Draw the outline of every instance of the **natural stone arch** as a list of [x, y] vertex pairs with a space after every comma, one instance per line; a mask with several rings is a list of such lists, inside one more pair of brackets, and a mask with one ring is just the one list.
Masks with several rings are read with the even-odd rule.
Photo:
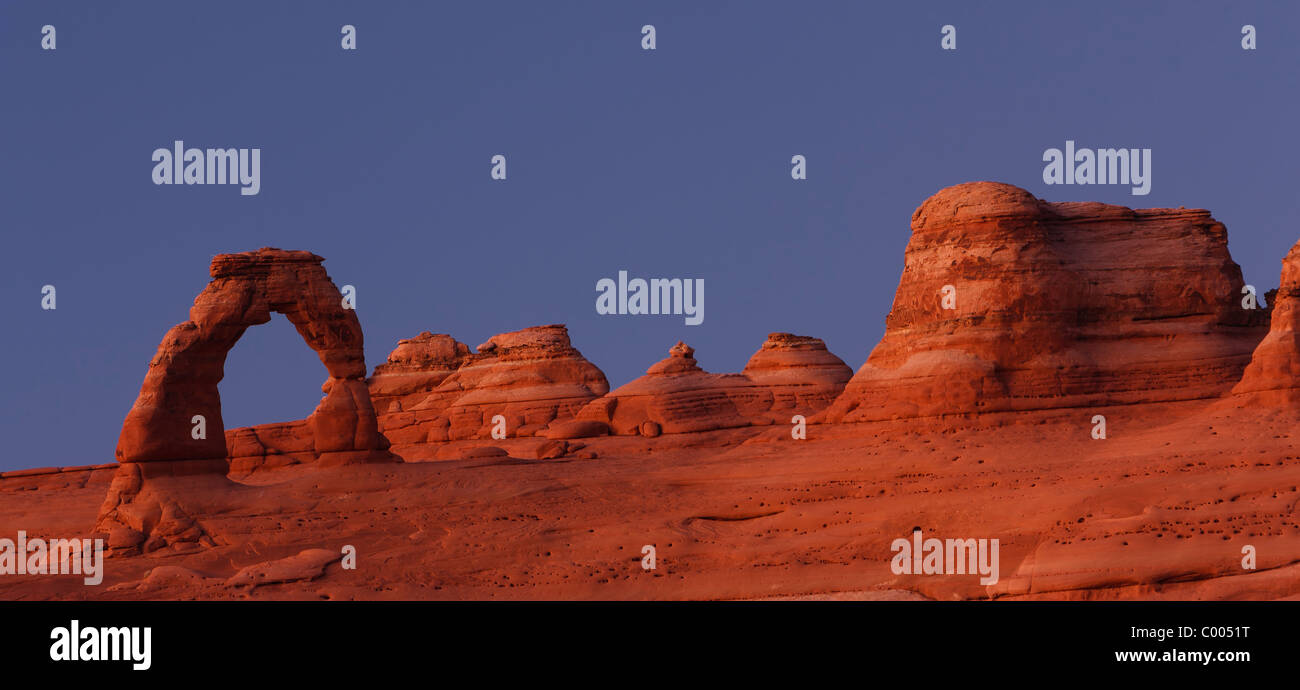
[[[123, 464], [186, 460], [224, 460], [228, 455], [218, 385], [223, 377], [226, 355], [248, 327], [269, 322], [272, 311], [284, 314], [319, 357], [330, 376], [321, 389], [327, 395], [303, 424], [303, 432], [310, 434], [316, 457], [331, 464], [389, 460], [388, 443], [379, 430], [367, 387], [361, 326], [354, 311], [343, 307], [341, 294], [321, 265], [322, 258], [309, 252], [264, 248], [257, 251], [215, 256], [210, 266], [211, 281], [196, 299], [189, 320], [170, 329], [151, 362], [138, 398], [125, 419], [115, 456]], [[206, 438], [194, 439], [192, 419], [202, 414], [206, 427]]]
[[[95, 532], [108, 534], [109, 555], [130, 555], [172, 547], [212, 546], [222, 539], [194, 516], [210, 515], [232, 494], [257, 490], [226, 478], [228, 450], [217, 386], [223, 377], [226, 355], [248, 327], [268, 322], [273, 311], [284, 314], [321, 359], [329, 375], [322, 389], [327, 395], [307, 419], [292, 425], [318, 462], [333, 464], [393, 461], [386, 438], [380, 433], [366, 384], [362, 332], [354, 311], [342, 307], [342, 296], [321, 266], [322, 258], [308, 252], [265, 248], [258, 251], [214, 256], [210, 271], [212, 280], [196, 299], [189, 320], [170, 329], [151, 362], [137, 400], [126, 417], [116, 453], [120, 463], [97, 517]], [[191, 432], [194, 415], [206, 417], [206, 439], [195, 439]]]

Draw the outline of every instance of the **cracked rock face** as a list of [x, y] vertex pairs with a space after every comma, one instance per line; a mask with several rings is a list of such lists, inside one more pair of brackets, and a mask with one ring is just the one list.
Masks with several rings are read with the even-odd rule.
[[902, 274], [883, 338], [826, 415], [826, 421], [860, 421], [983, 412], [1185, 400], [1221, 396], [1240, 376], [1267, 328], [1268, 312], [1242, 308], [1243, 274], [1228, 253], [1226, 229], [1203, 209], [1134, 209], [1098, 203], [1048, 203], [1012, 185], [977, 181], [940, 190], [915, 211]]

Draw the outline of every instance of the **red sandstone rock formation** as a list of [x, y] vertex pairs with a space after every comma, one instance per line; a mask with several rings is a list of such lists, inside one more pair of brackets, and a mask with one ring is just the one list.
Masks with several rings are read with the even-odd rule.
[[774, 423], [788, 424], [793, 415], [810, 415], [827, 407], [838, 397], [852, 376], [852, 369], [827, 349], [823, 341], [817, 338], [777, 332], [769, 334], [768, 339], [750, 359], [742, 371], [743, 375], [755, 384], [756, 388], [767, 392], [756, 398], [762, 403], [757, 409], [739, 401], [740, 412], [748, 416], [767, 419]]
[[592, 402], [578, 414], [579, 419], [606, 423], [615, 434], [626, 435], [639, 433], [642, 423], [649, 420], [657, 423], [664, 433], [681, 433], [747, 426], [751, 421], [742, 416], [725, 389], [733, 387], [746, 387], [751, 383], [740, 374], [712, 374], [700, 369], [694, 357], [694, 350], [681, 341], [670, 349], [669, 357], [651, 366], [645, 375], [622, 386], [603, 398]]
[[664, 433], [684, 433], [777, 423], [789, 423], [793, 414], [812, 414], [832, 403], [852, 373], [819, 339], [774, 332], [750, 360], [742, 374], [714, 374], [702, 370], [694, 358], [694, 350], [681, 341], [670, 350], [670, 356], [650, 367], [645, 375], [588, 404], [578, 415], [579, 419], [606, 423], [615, 435], [639, 434], [652, 437]]
[[[362, 331], [354, 311], [343, 308], [341, 295], [321, 265], [322, 258], [308, 252], [266, 248], [253, 252], [215, 256], [210, 267], [211, 282], [196, 299], [189, 320], [169, 330], [150, 364], [139, 396], [125, 419], [116, 454], [121, 466], [101, 510], [97, 530], [120, 534], [127, 532], [140, 537], [123, 550], [141, 546], [146, 550], [177, 542], [196, 541], [203, 531], [191, 523], [162, 487], [149, 487], [150, 478], [199, 474], [225, 475], [232, 454], [237, 471], [261, 464], [269, 454], [334, 464], [393, 460], [386, 450], [388, 443], [379, 430], [366, 383]], [[270, 321], [272, 311], [284, 314], [317, 354], [330, 375], [322, 387], [325, 397], [306, 421], [231, 431], [229, 443], [222, 420], [218, 385], [223, 377], [225, 356], [248, 327]], [[193, 431], [201, 416], [206, 434]]]
[[490, 437], [494, 415], [505, 416], [507, 437], [532, 436], [556, 419], [570, 419], [584, 404], [608, 392], [608, 383], [603, 373], [572, 346], [565, 325], [546, 325], [494, 336], [472, 352], [449, 336], [425, 334], [400, 343], [385, 365], [378, 366], [369, 383], [380, 404], [380, 424], [393, 443], [400, 445]]
[[[1201, 211], [1132, 211], [1102, 205], [1044, 204], [1012, 187], [983, 183], [946, 190], [922, 206], [886, 337], [834, 407], [863, 426], [826, 426], [815, 443], [753, 444], [754, 432], [740, 429], [666, 443], [609, 435], [607, 421], [559, 418], [546, 429], [556, 440], [510, 438], [492, 446], [440, 447], [450, 464], [289, 468], [265, 486], [238, 486], [222, 477], [223, 458], [10, 472], [0, 474], [0, 533], [73, 535], [90, 524], [111, 475], [99, 522], [116, 554], [169, 549], [168, 558], [128, 558], [107, 569], [104, 587], [86, 588], [80, 579], [39, 575], [0, 577], [0, 598], [229, 598], [234, 587], [264, 598], [588, 598], [735, 599], [758, 598], [1294, 599], [1300, 596], [1300, 547], [1294, 517], [1300, 475], [1293, 415], [1267, 415], [1209, 398], [1236, 380], [1251, 343], [1254, 354], [1233, 392], [1295, 407], [1300, 370], [1300, 244], [1287, 256], [1268, 334], [1257, 344], [1267, 312], [1238, 313], [1240, 276], [1222, 244], [1222, 228]], [[682, 415], [727, 422], [819, 405], [845, 373], [818, 341], [774, 333], [741, 374], [708, 375], [682, 343], [641, 379], [587, 405], [628, 434], [680, 431]], [[402, 408], [408, 394], [422, 402], [460, 369], [501, 357], [502, 342], [473, 355], [449, 337], [424, 335], [403, 343], [370, 384]], [[972, 575], [899, 575], [890, 568], [893, 539], [911, 534], [915, 525], [928, 536], [1000, 538], [1001, 580], [987, 587]], [[227, 431], [229, 454], [264, 452], [267, 463], [317, 449], [307, 420]], [[969, 407], [1021, 411], [968, 421], [958, 432], [936, 420], [871, 421], [865, 409], [879, 405], [889, 417]], [[1113, 409], [1112, 440], [1090, 438], [1077, 410], [1049, 410], [1080, 399], [1133, 402]], [[330, 565], [341, 542], [386, 558], [383, 572], [362, 580]], [[188, 382], [177, 362], [196, 361], [197, 347], [159, 354], [155, 382]], [[651, 577], [625, 547], [656, 543], [675, 577]], [[939, 286], [957, 286], [957, 314], [938, 312]], [[1259, 547], [1258, 569], [1243, 570], [1241, 558], [1245, 546]], [[171, 385], [151, 388], [153, 401], [178, 399]], [[959, 374], [967, 364], [977, 373], [963, 390]]]
[[[259, 251], [215, 256], [210, 269], [212, 280], [196, 299], [189, 320], [170, 329], [151, 362], [141, 392], [124, 423], [116, 454], [120, 463], [172, 460], [223, 459], [228, 457], [218, 389], [227, 353], [248, 327], [270, 321], [272, 311], [284, 314], [317, 354], [330, 375], [321, 390], [327, 395], [304, 424], [312, 441], [310, 450], [319, 458], [335, 462], [386, 459], [386, 441], [379, 432], [366, 384], [362, 331], [354, 311], [343, 308], [341, 295], [321, 265], [322, 258], [308, 252], [264, 248]], [[193, 437], [194, 417], [202, 415], [206, 425], [206, 438]]]
[[368, 382], [371, 396], [382, 423], [386, 417], [405, 411], [422, 401], [469, 358], [471, 353], [467, 345], [446, 334], [432, 334], [426, 331], [413, 338], [401, 340], [385, 362], [377, 366]]
[[[1228, 254], [1225, 228], [1202, 209], [1133, 209], [1096, 203], [1046, 203], [1011, 185], [978, 181], [943, 189], [915, 211], [904, 269], [882, 341], [825, 416], [827, 421], [855, 421], [963, 413], [1195, 399], [1222, 395], [1240, 376], [1254, 348], [1266, 331], [1267, 313], [1241, 308], [1242, 273]], [[955, 309], [943, 308], [945, 286], [951, 286]]]
[[586, 438], [610, 434], [610, 429], [607, 422], [587, 419], [571, 419], [567, 420], [556, 420], [539, 433], [546, 438], [555, 440]]
[[154, 551], [170, 546], [214, 545], [214, 541], [196, 517], [210, 513], [208, 506], [238, 491], [238, 486], [225, 478], [226, 462], [220, 459], [138, 462], [121, 464], [115, 472], [96, 521], [95, 532], [108, 534], [107, 545], [111, 555], [130, 555]]
[[1239, 396], [1244, 396], [1269, 404], [1293, 405], [1300, 402], [1300, 243], [1296, 243], [1283, 260], [1280, 286], [1275, 293], [1270, 294], [1271, 322], [1268, 334], [1255, 349], [1252, 358], [1241, 379], [1232, 392]]
[[315, 441], [309, 420], [299, 420], [289, 422], [273, 423], [239, 428], [226, 431], [226, 440], [230, 461], [229, 473], [233, 475], [245, 474], [261, 468], [269, 468], [301, 463], [309, 463], [316, 460]]

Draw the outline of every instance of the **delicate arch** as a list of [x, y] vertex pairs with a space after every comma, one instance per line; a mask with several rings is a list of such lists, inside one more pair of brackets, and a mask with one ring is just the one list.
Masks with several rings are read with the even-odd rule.
[[[249, 326], [269, 322], [272, 311], [284, 314], [318, 356], [330, 375], [322, 388], [326, 396], [303, 425], [318, 459], [345, 462], [387, 459], [387, 441], [379, 431], [366, 383], [362, 330], [354, 311], [343, 307], [341, 294], [321, 265], [322, 258], [309, 252], [264, 248], [257, 251], [215, 256], [210, 266], [211, 281], [195, 301], [189, 320], [172, 328], [163, 339], [150, 365], [138, 398], [126, 418], [115, 454], [120, 463], [228, 458], [218, 385], [223, 377], [226, 355]], [[195, 438], [193, 417], [203, 415], [207, 437]]]

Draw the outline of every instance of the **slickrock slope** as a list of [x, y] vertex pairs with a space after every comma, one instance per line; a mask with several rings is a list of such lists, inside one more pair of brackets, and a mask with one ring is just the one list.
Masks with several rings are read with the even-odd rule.
[[913, 215], [904, 268], [882, 340], [824, 418], [832, 422], [1210, 398], [1225, 393], [1237, 381], [1267, 328], [1267, 312], [1242, 308], [1243, 276], [1227, 251], [1226, 229], [1202, 209], [1133, 209], [1096, 203], [1048, 203], [1006, 183], [974, 182], [943, 189], [922, 204]]
[[[199, 550], [177, 542], [139, 556], [107, 559], [102, 586], [85, 586], [80, 576], [0, 576], [1, 599], [710, 599], [801, 598], [1300, 599], [1300, 529], [1294, 511], [1300, 479], [1300, 443], [1294, 419], [1261, 418], [1255, 408], [1205, 415], [1208, 400], [1104, 409], [1114, 422], [1108, 440], [1092, 440], [1079, 410], [994, 413], [964, 427], [937, 432], [917, 419], [810, 427], [807, 441], [752, 442], [762, 428], [743, 428], [669, 437], [609, 436], [583, 439], [597, 459], [524, 460], [484, 457], [436, 462], [340, 466], [296, 465], [259, 473], [260, 483], [223, 491], [175, 477], [171, 492], [213, 545]], [[112, 471], [86, 471], [0, 478], [0, 535], [75, 537], [88, 531]], [[909, 537], [918, 525], [928, 538], [1000, 539], [999, 581], [985, 588], [976, 575], [895, 575], [890, 569], [892, 540]], [[247, 568], [271, 568], [310, 549], [338, 553], [347, 544], [359, 554], [355, 571], [334, 563], [284, 581], [255, 586], [237, 584]], [[646, 543], [657, 547], [657, 570], [642, 570], [639, 551]], [[1256, 569], [1242, 568], [1244, 545], [1257, 549]], [[515, 446], [539, 439], [507, 439], [499, 443], [519, 459]]]
[[1283, 261], [1280, 286], [1273, 298], [1271, 323], [1268, 334], [1255, 350], [1250, 363], [1241, 380], [1233, 390], [1233, 394], [1269, 404], [1297, 405], [1300, 401], [1300, 242], [1292, 248]]
[[610, 390], [604, 374], [572, 346], [565, 325], [545, 325], [493, 336], [472, 353], [448, 336], [426, 336], [403, 342], [371, 379], [371, 387], [381, 402], [381, 425], [395, 445], [490, 437], [493, 416], [505, 416], [507, 437], [532, 436], [556, 419], [570, 418], [585, 404]]

